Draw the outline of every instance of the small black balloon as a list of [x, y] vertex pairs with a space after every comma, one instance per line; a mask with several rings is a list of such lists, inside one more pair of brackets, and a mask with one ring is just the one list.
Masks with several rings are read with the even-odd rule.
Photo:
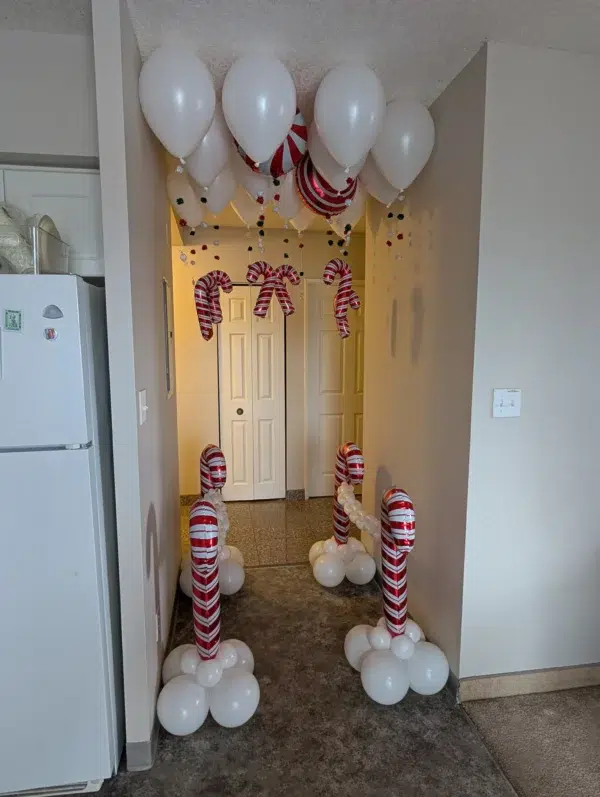
[[176, 203], [179, 205], [185, 204], [183, 198], [179, 197], [176, 199]]
[[219, 230], [219, 225], [214, 225], [214, 230]]
[[249, 246], [248, 249], [248, 251], [252, 251], [253, 247], [251, 246]]
[[394, 214], [391, 212], [389, 212], [387, 216], [389, 218], [393, 218]]
[[189, 234], [192, 236], [196, 235], [195, 234], [195, 230], [191, 230]]
[[346, 250], [344, 250], [343, 255], [346, 256], [348, 255], [348, 251]]
[[404, 215], [405, 214], [401, 213], [397, 215], [398, 220], [404, 220]]
[[329, 246], [333, 246], [334, 243], [333, 240], [329, 240], [328, 243]]
[[207, 198], [205, 197], [201, 197], [200, 201], [205, 204], [207, 202]]
[[341, 238], [337, 243], [338, 247], [342, 247], [344, 244], [344, 242]]
[[262, 230], [259, 230], [259, 234], [260, 236], [264, 236], [264, 230], [260, 229]]
[[289, 258], [289, 254], [288, 253], [284, 253], [284, 257], [285, 259]]
[[273, 184], [274, 182], [274, 186], [278, 187], [280, 184], [280, 180], [278, 179], [274, 179]]

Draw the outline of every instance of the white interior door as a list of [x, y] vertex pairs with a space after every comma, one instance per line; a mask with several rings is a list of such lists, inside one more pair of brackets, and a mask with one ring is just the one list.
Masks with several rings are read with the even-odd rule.
[[306, 411], [307, 415], [306, 434], [306, 480], [308, 496], [333, 495], [335, 459], [337, 449], [343, 442], [352, 441], [362, 448], [363, 414], [364, 332], [364, 282], [355, 282], [354, 287], [361, 300], [361, 309], [357, 312], [350, 309], [348, 315], [351, 331], [350, 337], [342, 340], [337, 329], [333, 312], [334, 289], [318, 281], [308, 281], [306, 308]]
[[223, 321], [219, 329], [219, 382], [221, 447], [228, 464], [228, 479], [222, 495], [226, 501], [285, 498], [285, 375], [284, 320], [278, 304], [274, 300], [265, 319], [256, 318], [252, 312], [259, 291], [257, 287], [235, 286], [231, 294], [222, 296]]

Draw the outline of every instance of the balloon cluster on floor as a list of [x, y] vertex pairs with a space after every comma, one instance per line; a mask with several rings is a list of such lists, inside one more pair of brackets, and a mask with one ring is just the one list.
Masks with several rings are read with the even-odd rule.
[[[361, 681], [366, 694], [376, 702], [385, 705], [392, 705], [402, 701], [410, 688], [421, 695], [431, 695], [440, 691], [446, 684], [449, 673], [448, 661], [440, 648], [428, 642], [419, 626], [407, 617], [407, 601], [408, 597], [406, 563], [407, 557], [414, 545], [415, 533], [415, 515], [412, 501], [404, 491], [393, 486], [382, 497], [380, 526], [382, 591], [384, 616], [379, 619], [375, 627], [364, 624], [353, 627], [345, 636], [344, 651], [348, 663], [361, 674]], [[341, 485], [342, 496], [346, 496], [345, 504], [354, 512], [352, 492]]]
[[313, 569], [313, 576], [323, 587], [336, 587], [346, 578], [354, 584], [363, 585], [371, 581], [376, 571], [375, 561], [366, 551], [362, 541], [349, 536], [349, 525], [352, 520], [356, 525], [360, 517], [358, 512], [349, 513], [340, 501], [340, 496], [345, 494], [343, 490], [352, 484], [357, 485], [362, 483], [364, 474], [364, 461], [361, 450], [355, 443], [347, 442], [338, 448], [336, 457], [335, 476], [336, 493], [333, 504], [333, 521], [334, 537], [314, 543], [309, 552], [309, 561]]
[[163, 145], [181, 164], [168, 178], [168, 195], [183, 227], [206, 226], [205, 211], [218, 215], [229, 203], [247, 226], [262, 226], [265, 205], [272, 201], [274, 210], [300, 233], [318, 216], [326, 217], [339, 236], [347, 241], [353, 228], [363, 214], [367, 194], [388, 206], [412, 183], [427, 162], [434, 146], [434, 124], [427, 108], [413, 100], [395, 99], [386, 104], [383, 88], [377, 75], [365, 65], [343, 64], [335, 67], [324, 77], [316, 92], [313, 123], [308, 127], [296, 104], [296, 91], [292, 77], [282, 62], [268, 55], [248, 55], [234, 62], [224, 80], [221, 105], [217, 102], [211, 73], [195, 53], [181, 46], [167, 45], [157, 48], [144, 63], [139, 78], [140, 103], [147, 122]]
[[[221, 541], [229, 523], [219, 493], [226, 480], [226, 464], [221, 449], [211, 445], [203, 449], [201, 461], [202, 496], [191, 507], [189, 525], [191, 552], [191, 595], [193, 602], [194, 644], [184, 644], [171, 651], [164, 661], [162, 672], [164, 685], [157, 700], [157, 714], [162, 727], [171, 734], [181, 736], [193, 733], [201, 727], [210, 712], [215, 721], [223, 727], [237, 727], [248, 721], [256, 711], [260, 697], [259, 683], [253, 674], [254, 658], [247, 644], [237, 639], [221, 640], [220, 594], [231, 594], [241, 588], [244, 580], [243, 561], [237, 548], [222, 546]], [[230, 556], [222, 557], [228, 547]]]

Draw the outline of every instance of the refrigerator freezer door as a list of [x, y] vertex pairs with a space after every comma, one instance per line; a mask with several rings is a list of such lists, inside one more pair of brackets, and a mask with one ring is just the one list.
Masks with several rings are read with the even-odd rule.
[[111, 733], [112, 700], [108, 677], [106, 610], [103, 600], [102, 548], [94, 505], [94, 449], [16, 453], [0, 453], [0, 638], [2, 645], [0, 665], [0, 793], [104, 779], [112, 774]]
[[85, 443], [91, 439], [90, 425], [85, 397], [87, 375], [82, 355], [82, 342], [88, 328], [88, 318], [80, 318], [77, 277], [61, 275], [0, 275], [0, 449], [13, 448], [46, 447]]

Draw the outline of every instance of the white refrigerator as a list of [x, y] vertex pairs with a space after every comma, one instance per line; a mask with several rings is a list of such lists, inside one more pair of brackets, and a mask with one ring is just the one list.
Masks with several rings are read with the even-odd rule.
[[105, 319], [103, 290], [70, 275], [0, 275], [0, 793], [70, 793], [95, 790], [117, 770], [123, 741], [121, 647]]

